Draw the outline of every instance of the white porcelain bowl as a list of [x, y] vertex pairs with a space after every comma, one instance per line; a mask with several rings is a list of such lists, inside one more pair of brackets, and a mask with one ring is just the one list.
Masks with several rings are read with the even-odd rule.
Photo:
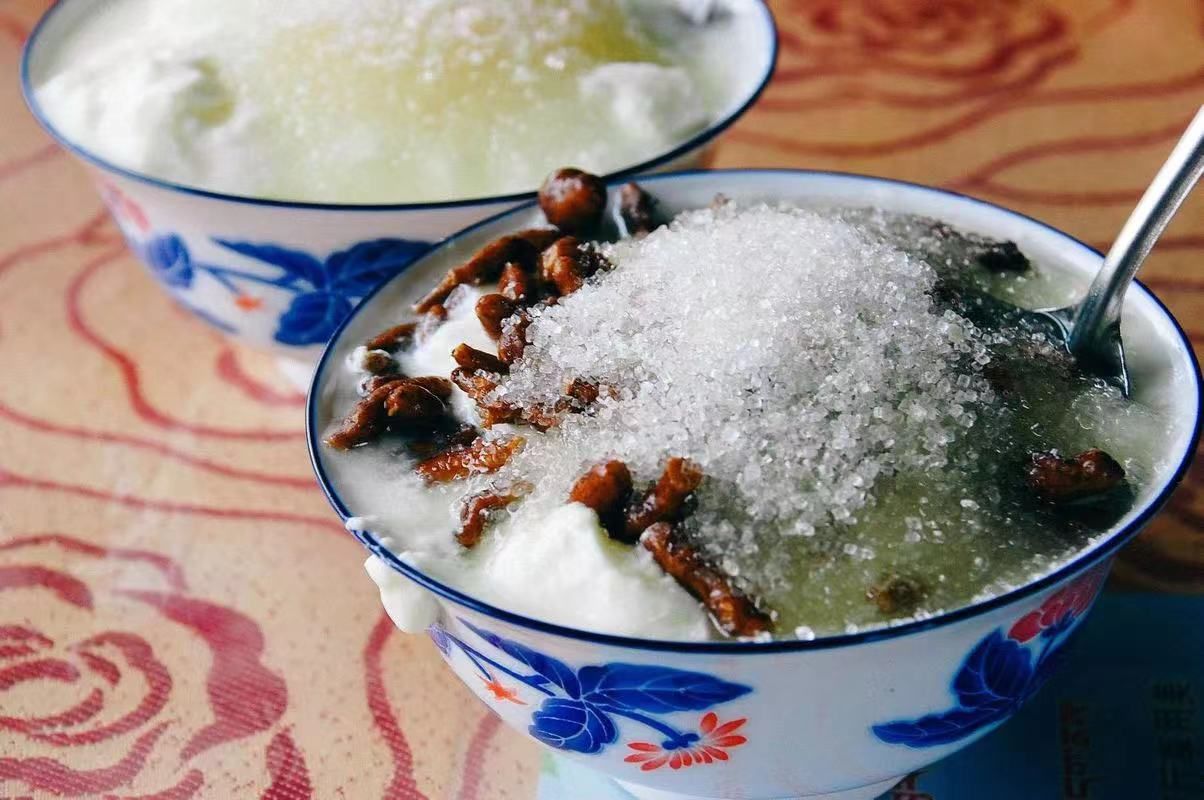
[[[639, 798], [818, 798], [871, 799], [901, 778], [973, 742], [1011, 716], [1049, 677], [1064, 646], [1091, 606], [1117, 550], [1147, 523], [1182, 477], [1198, 440], [1201, 389], [1198, 365], [1182, 329], [1146, 287], [1135, 284], [1125, 303], [1123, 330], [1137, 398], [1163, 409], [1172, 421], [1160, 467], [1131, 510], [1109, 535], [1047, 576], [1013, 592], [938, 617], [882, 630], [806, 641], [691, 643], [631, 639], [576, 630], [505, 612], [430, 578], [383, 549], [372, 531], [353, 531], [363, 544], [392, 568], [431, 593], [437, 603], [437, 622], [428, 630], [453, 672], [509, 725], [612, 776]], [[1067, 270], [1084, 287], [1102, 259], [1099, 253], [1052, 227], [985, 202], [922, 186], [851, 175], [769, 170], [700, 172], [652, 177], [644, 184], [670, 211], [706, 205], [718, 191], [736, 200], [782, 200], [797, 204], [867, 205], [936, 217], [964, 230], [1015, 241], [1043, 269]], [[382, 327], [382, 313], [421, 293], [451, 265], [487, 241], [538, 221], [538, 210], [528, 206], [486, 221], [451, 239], [367, 299], [334, 337], [317, 371], [307, 407], [309, 443], [317, 475], [332, 504], [344, 520], [372, 511], [345, 505], [326, 468], [318, 437], [333, 416], [327, 383], [349, 349]]]
[[[230, 335], [312, 364], [330, 335], [361, 298], [444, 237], [475, 222], [534, 198], [534, 192], [442, 202], [387, 205], [326, 204], [278, 201], [201, 190], [126, 170], [89, 151], [88, 144], [63, 137], [39, 107], [33, 88], [62, 37], [93, 10], [94, 0], [61, 0], [50, 8], [29, 37], [23, 56], [21, 78], [27, 104], [45, 130], [92, 170], [103, 198], [129, 244], [168, 293], [197, 316]], [[732, 71], [731, 103], [707, 129], [677, 147], [615, 173], [611, 177], [700, 165], [721, 134], [751, 107], [772, 76], [777, 56], [776, 25], [765, 2], [749, 0], [741, 35], [730, 44], [746, 53], [746, 68]]]

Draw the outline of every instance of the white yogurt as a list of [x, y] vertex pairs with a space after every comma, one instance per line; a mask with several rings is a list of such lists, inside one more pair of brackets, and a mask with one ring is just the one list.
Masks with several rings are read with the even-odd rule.
[[[479, 546], [463, 554], [406, 551], [401, 558], [436, 578], [453, 581], [460, 590], [510, 611], [564, 626], [628, 636], [680, 640], [704, 640], [714, 631], [701, 606], [660, 569], [642, 549], [612, 541], [599, 524], [595, 512], [575, 502], [555, 508], [532, 524], [516, 524], [513, 518], [491, 528]], [[431, 594], [372, 556], [365, 567], [378, 586], [385, 609], [400, 629], [419, 633], [437, 618], [437, 607]]]
[[515, 0], [500, 5], [488, 0], [362, 0], [350, 5], [329, 0], [293, 0], [284, 12], [279, 0], [107, 0], [90, 13], [38, 66], [33, 77], [37, 102], [58, 131], [73, 142], [127, 169], [220, 192], [319, 202], [419, 202], [529, 191], [553, 168], [570, 163], [603, 174], [662, 154], [699, 132], [748, 91], [748, 70], [733, 42], [751, 29], [747, 0], [725, 0], [725, 13], [698, 14], [667, 0]]
[[[452, 538], [459, 522], [455, 512], [462, 485], [427, 486], [412, 472], [412, 461], [393, 458], [389, 453], [360, 450], [347, 453], [327, 451], [323, 458], [338, 470], [340, 490], [351, 507], [374, 509], [372, 519], [354, 518], [358, 524], [366, 523], [405, 562], [467, 594], [507, 610], [562, 625], [618, 635], [677, 640], [706, 640], [716, 634], [703, 607], [653, 562], [646, 551], [610, 540], [593, 510], [574, 502], [524, 508], [522, 516], [500, 515], [477, 547], [465, 551]], [[475, 301], [490, 290], [463, 286], [450, 306], [448, 319], [418, 345], [401, 356], [402, 371], [410, 375], [448, 375], [456, 366], [450, 352], [463, 341], [491, 353], [496, 347], [475, 316]], [[386, 611], [401, 630], [418, 633], [436, 619], [438, 609], [431, 594], [395, 571], [374, 556], [364, 566], [378, 586]], [[457, 388], [451, 405], [459, 418], [477, 422], [475, 404]], [[360, 377], [355, 352], [348, 359], [349, 385]]]

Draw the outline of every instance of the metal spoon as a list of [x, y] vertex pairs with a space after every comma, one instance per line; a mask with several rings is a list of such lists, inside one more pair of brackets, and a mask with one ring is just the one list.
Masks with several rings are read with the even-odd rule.
[[1204, 107], [1201, 107], [1125, 223], [1083, 299], [1077, 304], [1069, 307], [1034, 311], [1029, 314], [1045, 318], [1056, 326], [1071, 353], [1082, 366], [1116, 385], [1128, 396], [1130, 388], [1120, 330], [1120, 314], [1126, 291], [1159, 237], [1204, 172]]

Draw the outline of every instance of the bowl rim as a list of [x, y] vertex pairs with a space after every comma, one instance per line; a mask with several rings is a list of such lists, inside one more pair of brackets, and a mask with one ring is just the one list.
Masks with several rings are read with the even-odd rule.
[[[417, 211], [455, 209], [535, 200], [538, 190], [450, 200], [408, 203], [333, 203], [284, 200], [227, 193], [160, 178], [121, 166], [95, 153], [62, 134], [53, 124], [38, 102], [32, 83], [31, 64], [41, 38], [53, 19], [72, 0], [58, 0], [47, 9], [27, 37], [20, 59], [19, 78], [24, 101], [36, 121], [61, 147], [87, 163], [106, 171], [137, 182], [174, 192], [233, 203], [276, 208], [357, 212]], [[780, 51], [779, 30], [768, 0], [753, 0], [770, 46], [766, 68], [753, 90], [734, 108], [682, 143], [652, 158], [604, 175], [607, 181], [620, 179], [656, 169], [712, 142], [740, 119], [761, 97], [776, 72]]]
[[[1190, 363], [1196, 398], [1192, 432], [1178, 464], [1161, 487], [1130, 522], [1093, 547], [1083, 550], [1065, 563], [1036, 580], [996, 596], [927, 618], [855, 633], [818, 637], [812, 640], [756, 640], [683, 641], [648, 639], [584, 630], [541, 620], [499, 608], [431, 577], [403, 561], [381, 543], [372, 531], [348, 529], [369, 551], [405, 577], [446, 600], [499, 621], [532, 631], [600, 645], [646, 651], [709, 655], [747, 655], [826, 650], [898, 638], [952, 625], [993, 611], [1039, 593], [1111, 557], [1133, 538], [1163, 506], [1182, 480], [1199, 445], [1204, 407], [1204, 390], [1199, 361], [1185, 331], [1166, 305], [1139, 280], [1133, 286], [1149, 299], [1170, 324]], [[643, 177], [641, 183], [668, 182], [685, 177], [743, 175], [817, 177], [899, 187], [933, 193], [1009, 216], [1026, 225], [1052, 234], [1074, 247], [1100, 259], [1103, 254], [1084, 242], [1040, 220], [996, 204], [958, 192], [902, 180], [835, 171], [780, 168], [747, 168], [719, 170], [691, 170]], [[335, 349], [345, 330], [377, 294], [398, 279], [396, 275], [370, 292], [332, 334], [315, 369], [306, 400], [306, 435], [308, 452], [319, 486], [345, 525], [353, 516], [338, 494], [321, 461], [318, 416], [319, 389], [326, 371], [335, 360]], [[494, 215], [449, 236], [399, 274], [444, 251], [454, 243], [484, 227], [531, 210], [537, 203], [528, 203]]]

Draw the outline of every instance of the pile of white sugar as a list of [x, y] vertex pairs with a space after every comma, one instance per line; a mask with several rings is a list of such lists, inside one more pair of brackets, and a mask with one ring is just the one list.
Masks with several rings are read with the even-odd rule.
[[765, 589], [789, 573], [790, 547], [777, 552], [783, 537], [813, 537], [856, 522], [878, 484], [898, 473], [940, 470], [946, 466], [950, 446], [976, 424], [975, 407], [993, 398], [980, 369], [989, 361], [983, 336], [965, 319], [935, 307], [930, 296], [937, 276], [929, 265], [835, 217], [801, 209], [726, 205], [687, 213], [645, 238], [604, 246], [615, 266], [557, 304], [535, 312], [525, 352], [497, 393], [521, 404], [554, 403], [567, 383], [580, 377], [606, 387], [592, 414], [573, 414], [545, 435], [534, 435], [501, 477], [530, 481], [540, 496], [564, 500], [573, 481], [591, 464], [610, 457], [627, 461], [639, 484], [655, 479], [667, 457], [686, 456], [699, 464], [707, 476], [688, 524], [696, 536], [729, 569]]
[[[1163, 465], [1169, 421], [1158, 409], [1125, 397], [1108, 383], [1076, 368], [1062, 345], [988, 298], [994, 294], [1033, 308], [1064, 303], [1077, 289], [1069, 274], [1034, 261], [1021, 271], [992, 272], [979, 258], [984, 248], [1004, 246], [930, 219], [870, 209], [726, 205], [685, 213], [645, 238], [600, 245], [611, 264], [576, 292], [533, 310], [525, 353], [499, 381], [496, 399], [554, 407], [569, 383], [582, 379], [599, 385], [599, 398], [546, 431], [500, 424], [484, 435], [522, 435], [526, 446], [496, 473], [431, 487], [414, 473], [414, 459], [396, 437], [323, 457], [349, 507], [368, 514], [395, 554], [428, 574], [507, 610], [590, 630], [669, 639], [697, 639], [715, 635], [701, 606], [654, 562], [646, 549], [611, 540], [589, 507], [568, 502], [572, 485], [591, 465], [613, 458], [628, 463], [640, 494], [658, 477], [668, 457], [690, 457], [705, 473], [683, 524], [694, 545], [774, 618], [775, 636], [810, 638], [929, 617], [1009, 590], [1046, 573], [1114, 527]], [[1032, 453], [1076, 454], [1097, 446], [1111, 453], [1125, 468], [1125, 486], [1090, 504], [1038, 503], [1024, 478]], [[473, 313], [477, 298], [493, 287], [464, 287], [444, 323], [401, 359], [406, 375], [446, 375], [454, 368], [451, 349], [461, 342], [486, 350], [495, 346]], [[520, 481], [535, 488], [492, 520], [479, 546], [466, 550], [455, 542], [464, 496]], [[912, 587], [915, 605], [884, 606], [881, 586]], [[353, 403], [362, 372], [352, 371], [339, 386], [339, 410]], [[399, 304], [381, 313], [380, 328], [406, 317]], [[466, 396], [455, 405], [464, 422], [478, 422]]]

